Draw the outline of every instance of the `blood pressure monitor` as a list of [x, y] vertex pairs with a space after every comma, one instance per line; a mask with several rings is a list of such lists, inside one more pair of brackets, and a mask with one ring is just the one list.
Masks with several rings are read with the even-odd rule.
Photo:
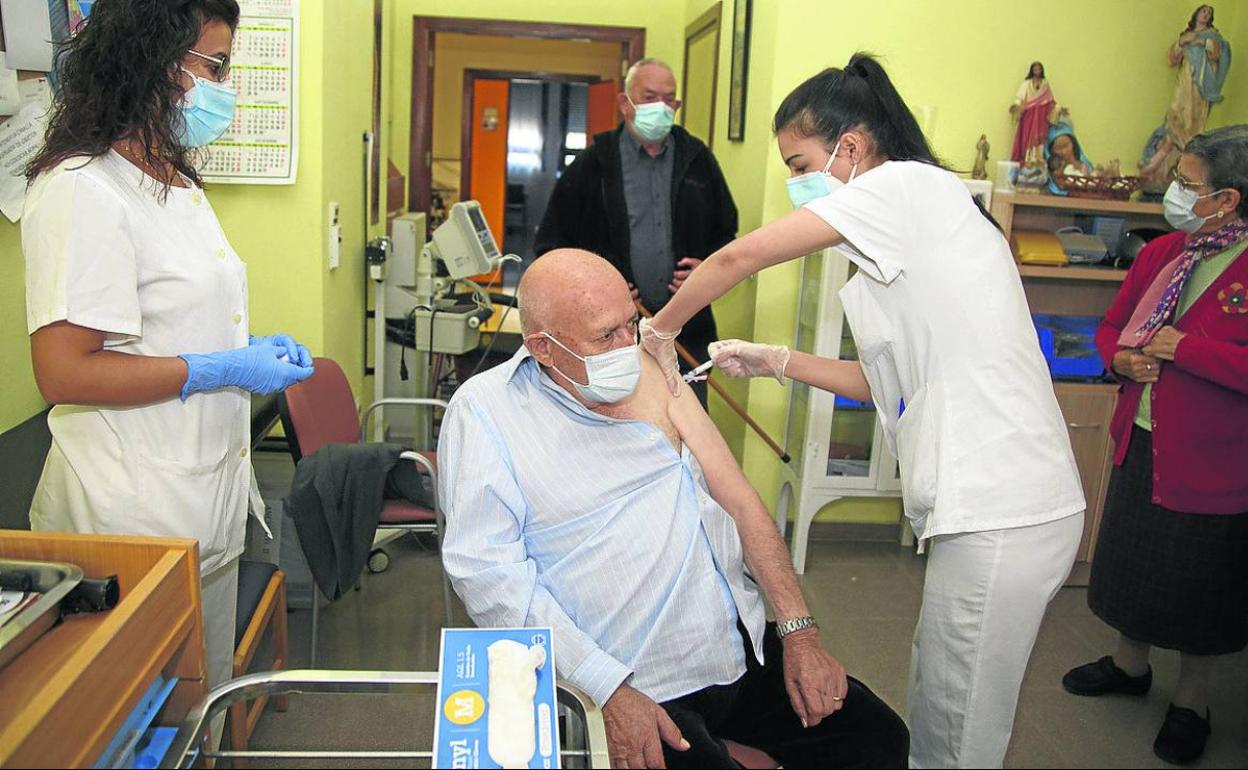
[[458, 280], [471, 276], [490, 272], [500, 266], [502, 255], [485, 220], [479, 203], [475, 201], [464, 201], [453, 204], [446, 221], [433, 232], [432, 243], [445, 266], [451, 279]]

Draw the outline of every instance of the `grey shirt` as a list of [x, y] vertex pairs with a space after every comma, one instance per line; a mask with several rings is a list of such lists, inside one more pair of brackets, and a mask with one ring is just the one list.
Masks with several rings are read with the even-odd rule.
[[652, 158], [641, 144], [626, 127], [620, 134], [620, 150], [623, 184], [630, 230], [630, 260], [635, 284], [645, 305], [654, 313], [663, 307], [671, 296], [668, 286], [672, 279], [675, 260], [672, 244], [672, 180], [674, 160], [674, 139], [668, 134], [658, 155]]

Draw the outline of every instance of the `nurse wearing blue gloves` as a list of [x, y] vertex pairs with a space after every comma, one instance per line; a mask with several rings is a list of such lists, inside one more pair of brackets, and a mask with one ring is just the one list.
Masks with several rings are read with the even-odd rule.
[[28, 324], [35, 376], [42, 395], [55, 406], [47, 419], [53, 440], [30, 512], [32, 530], [190, 537], [198, 539], [210, 686], [230, 677], [238, 570], [252, 479], [250, 460], [250, 393], [274, 393], [312, 375], [310, 353], [287, 335], [249, 337], [246, 268], [231, 248], [201, 188], [194, 150], [220, 136], [233, 121], [234, 92], [229, 89], [229, 54], [239, 11], [235, 0], [98, 0], [86, 25], [60, 55], [61, 90], [42, 149], [28, 168], [30, 184], [21, 221], [26, 270]]

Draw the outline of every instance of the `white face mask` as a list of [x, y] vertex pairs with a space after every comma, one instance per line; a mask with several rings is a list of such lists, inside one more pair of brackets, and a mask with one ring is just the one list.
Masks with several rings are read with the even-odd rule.
[[1194, 212], [1194, 206], [1198, 200], [1218, 194], [1220, 190], [1204, 195], [1199, 195], [1193, 190], [1184, 187], [1176, 180], [1171, 182], [1164, 197], [1164, 216], [1169, 224], [1179, 230], [1189, 233], [1195, 233], [1214, 216], [1202, 217]]
[[[838, 141], [831, 155], [821, 171], [811, 172], [787, 179], [786, 184], [789, 197], [795, 209], [800, 208], [810, 201], [826, 196], [848, 183], [843, 183], [830, 174], [830, 169], [839, 150], [840, 141]], [[849, 181], [852, 181], [856, 174], [857, 164], [852, 165]]]
[[585, 357], [575, 353], [545, 331], [539, 334], [545, 337], [585, 364], [588, 383], [582, 385], [552, 364], [553, 368], [573, 384], [583, 398], [598, 403], [616, 403], [630, 396], [635, 390], [641, 374], [640, 346], [636, 344], [615, 349], [602, 354]]

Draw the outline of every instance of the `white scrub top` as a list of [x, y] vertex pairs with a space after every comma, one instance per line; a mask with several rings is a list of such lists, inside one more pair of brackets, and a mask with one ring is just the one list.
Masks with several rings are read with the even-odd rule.
[[1031, 319], [1021, 281], [1006, 240], [976, 208], [965, 185], [951, 172], [920, 162], [888, 161], [805, 207], [843, 235], [848, 243], [836, 247], [860, 269], [839, 292], [890, 448], [900, 461], [904, 508], [918, 538], [1035, 525], [1078, 513], [1086, 507], [1070, 441]]
[[[228, 242], [202, 189], [172, 187], [163, 203], [153, 181], [114, 151], [93, 159], [74, 158], [39, 176], [29, 189], [21, 221], [26, 270], [28, 331], [62, 320], [106, 333], [106, 348], [121, 353], [156, 357], [216, 351], [248, 345], [246, 268]], [[231, 388], [135, 407], [55, 406], [47, 419], [53, 440], [30, 511], [32, 529], [197, 538], [203, 575], [208, 574], [242, 553], [250, 477], [250, 395], [241, 389]]]

